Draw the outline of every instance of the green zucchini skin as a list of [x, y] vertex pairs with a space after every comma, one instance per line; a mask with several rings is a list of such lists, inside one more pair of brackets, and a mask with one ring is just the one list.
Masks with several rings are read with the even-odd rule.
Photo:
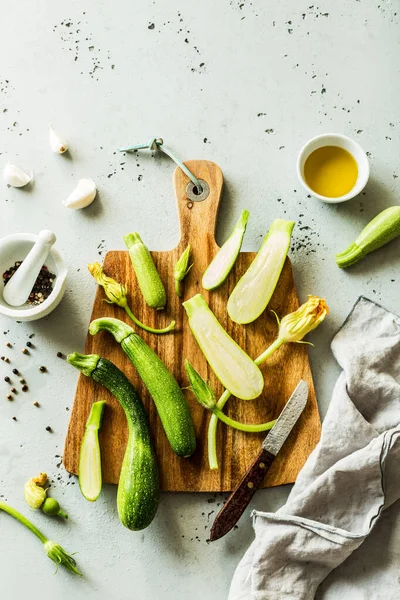
[[182, 391], [175, 379], [161, 360], [142, 339], [138, 334], [132, 333], [121, 341], [121, 347], [131, 361], [152, 397], [170, 445], [176, 454], [183, 457], [190, 457], [196, 449], [196, 438], [190, 410]]
[[129, 529], [135, 531], [141, 530], [149, 526], [156, 514], [159, 502], [159, 484], [156, 457], [150, 434], [148, 419], [141, 400], [133, 386], [122, 372], [112, 363], [106, 359], [99, 358], [97, 365], [92, 371], [90, 376], [97, 383], [101, 384], [115, 396], [124, 410], [127, 419], [129, 435], [122, 465], [117, 494], [117, 507], [120, 520], [123, 525]]
[[335, 255], [336, 264], [341, 268], [346, 268], [358, 262], [371, 252], [380, 248], [391, 241], [400, 236], [400, 206], [393, 206], [384, 210], [371, 220], [361, 232], [355, 241], [344, 251]]
[[148, 306], [155, 309], [160, 310], [165, 307], [167, 300], [165, 289], [150, 252], [141, 239], [137, 232], [132, 233], [124, 236], [124, 241], [129, 252], [133, 268], [135, 272], [140, 290]]

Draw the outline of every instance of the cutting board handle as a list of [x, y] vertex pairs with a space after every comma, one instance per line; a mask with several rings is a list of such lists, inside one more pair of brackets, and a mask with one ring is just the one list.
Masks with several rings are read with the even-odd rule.
[[202, 202], [189, 199], [187, 187], [191, 183], [189, 178], [179, 167], [174, 170], [174, 183], [180, 227], [180, 241], [177, 248], [182, 252], [189, 242], [193, 249], [195, 246], [198, 250], [197, 254], [206, 256], [215, 254], [218, 249], [215, 239], [215, 231], [223, 184], [223, 175], [220, 167], [211, 161], [199, 160], [192, 160], [184, 163], [189, 170], [199, 179], [205, 181], [209, 188], [209, 194]]

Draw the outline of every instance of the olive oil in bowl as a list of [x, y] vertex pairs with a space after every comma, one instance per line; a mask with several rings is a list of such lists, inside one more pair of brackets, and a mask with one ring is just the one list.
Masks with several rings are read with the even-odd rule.
[[347, 194], [355, 187], [358, 177], [358, 166], [356, 161], [352, 154], [344, 148], [332, 145], [319, 147], [311, 153], [306, 160], [304, 166], [304, 177], [305, 181], [311, 190], [320, 195], [329, 198], [337, 198]]
[[299, 180], [309, 195], [313, 195], [316, 199], [328, 203], [341, 203], [352, 199], [362, 191], [368, 182], [370, 171], [368, 157], [359, 143], [345, 135], [336, 133], [326, 133], [314, 137], [304, 144], [299, 153], [296, 167]]
[[327, 198], [338, 198], [350, 192], [356, 184], [358, 176], [358, 166], [356, 161], [352, 154], [347, 150], [338, 146], [323, 146], [313, 151], [307, 159], [304, 165], [304, 178], [308, 186], [316, 193]]

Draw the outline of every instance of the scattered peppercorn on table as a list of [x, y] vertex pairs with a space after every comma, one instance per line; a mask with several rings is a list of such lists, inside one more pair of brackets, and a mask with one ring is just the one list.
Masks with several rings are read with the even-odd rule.
[[[216, 236], [220, 245], [230, 236], [244, 208], [250, 211], [242, 251], [257, 251], [274, 218], [296, 221], [289, 254], [301, 303], [312, 293], [327, 299], [331, 315], [306, 338], [316, 346], [308, 349], [321, 416], [325, 415], [338, 370], [330, 350], [330, 339], [359, 295], [364, 295], [398, 313], [398, 240], [394, 240], [347, 269], [338, 268], [334, 259], [355, 241], [369, 221], [382, 211], [400, 203], [399, 134], [397, 79], [399, 14], [389, 5], [342, 1], [311, 6], [292, 1], [283, 3], [176, 2], [102, 4], [94, 1], [50, 4], [21, 2], [9, 5], [0, 41], [2, 62], [0, 84], [1, 170], [10, 161], [33, 176], [33, 183], [17, 190], [2, 183], [0, 237], [19, 232], [37, 233], [46, 227], [57, 234], [57, 246], [69, 270], [66, 295], [58, 308], [46, 318], [25, 324], [0, 316], [0, 500], [29, 519], [44, 535], [72, 555], [83, 578], [54, 567], [38, 539], [4, 511], [0, 510], [1, 597], [19, 600], [30, 598], [70, 600], [128, 599], [199, 600], [211, 594], [217, 600], [226, 600], [233, 571], [252, 539], [250, 509], [275, 511], [287, 499], [289, 486], [260, 490], [235, 530], [218, 542], [208, 543], [210, 527], [227, 494], [162, 494], [157, 516], [146, 530], [135, 532], [122, 527], [117, 514], [116, 486], [105, 485], [95, 503], [84, 500], [76, 477], [68, 475], [62, 464], [63, 449], [78, 373], [63, 359], [72, 351], [83, 351], [96, 284], [87, 270], [87, 264], [102, 263], [107, 250], [126, 249], [121, 236], [137, 231], [150, 249], [169, 250], [180, 239], [171, 182], [173, 167], [169, 159], [148, 153], [117, 153], [118, 148], [159, 134], [180, 158], [214, 160], [223, 170], [226, 183]], [[307, 196], [296, 178], [295, 159], [302, 145], [314, 135], [332, 130], [356, 139], [368, 153], [372, 178], [362, 194], [345, 204], [327, 205]], [[31, 509], [24, 501], [24, 483], [40, 472], [48, 473], [50, 497], [57, 499], [69, 520]], [[67, 210], [63, 203], [82, 177], [93, 180], [98, 191], [94, 202], [80, 211]], [[48, 122], [68, 145], [67, 153], [56, 155], [48, 143]], [[269, 360], [279, 370], [279, 350]], [[158, 350], [162, 356], [163, 335], [158, 336]], [[59, 560], [54, 546], [50, 547], [52, 560]], [[145, 324], [157, 328], [162, 318]], [[135, 315], [135, 297], [128, 306]], [[186, 278], [179, 283], [184, 292]]]

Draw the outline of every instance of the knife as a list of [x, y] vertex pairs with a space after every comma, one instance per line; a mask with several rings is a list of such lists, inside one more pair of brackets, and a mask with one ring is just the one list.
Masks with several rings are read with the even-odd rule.
[[268, 433], [262, 444], [262, 449], [236, 488], [229, 497], [216, 517], [210, 532], [210, 541], [214, 541], [226, 535], [236, 524], [264, 479], [267, 472], [289, 435], [300, 416], [307, 403], [308, 395], [308, 385], [305, 381], [301, 380], [286, 404], [273, 427]]

